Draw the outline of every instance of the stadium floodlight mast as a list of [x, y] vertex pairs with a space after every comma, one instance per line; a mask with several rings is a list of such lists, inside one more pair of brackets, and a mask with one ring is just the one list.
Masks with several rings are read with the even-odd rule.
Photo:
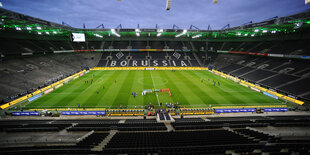
[[119, 34], [114, 30], [116, 29], [111, 29], [111, 33], [116, 36], [119, 37], [121, 37], [120, 34]]
[[187, 30], [185, 29], [184, 28], [183, 32], [175, 36], [176, 38], [181, 36], [187, 33]]
[[163, 29], [158, 29], [157, 32], [157, 37], [160, 37], [162, 35]]

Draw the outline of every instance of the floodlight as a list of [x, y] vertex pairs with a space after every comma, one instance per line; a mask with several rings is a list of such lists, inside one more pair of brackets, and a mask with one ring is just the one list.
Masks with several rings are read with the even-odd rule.
[[267, 33], [268, 31], [267, 30], [263, 30], [263, 33]]
[[270, 32], [272, 33], [276, 33], [278, 31], [274, 30], [272, 31]]
[[239, 36], [242, 34], [239, 32], [236, 34]]
[[45, 33], [49, 35], [49, 32], [47, 32]]
[[120, 35], [114, 30], [116, 29], [111, 29], [111, 33], [118, 37], [120, 37]]
[[57, 34], [57, 32], [55, 31], [52, 32], [55, 34]]
[[39, 30], [43, 29], [42, 28], [38, 26], [39, 27], [35, 27]]
[[103, 38], [103, 36], [98, 34], [94, 34], [96, 37]]
[[142, 32], [138, 29], [135, 29], [136, 35], [137, 36], [139, 37], [140, 36], [140, 32]]
[[39, 32], [37, 33], [40, 35], [43, 33]]
[[251, 34], [251, 37], [254, 37], [255, 35], [256, 34]]
[[32, 28], [30, 27], [26, 27], [27, 30], [32, 30]]
[[16, 27], [16, 30], [21, 31], [19, 30], [23, 30], [19, 27]]
[[179, 37], [187, 33], [187, 30], [185, 29], [184, 28], [183, 32], [175, 36], [175, 37]]
[[259, 32], [259, 29], [255, 29], [254, 32]]
[[202, 36], [202, 34], [200, 34], [193, 36], [192, 39], [198, 38]]
[[248, 36], [248, 34], [243, 35], [246, 36]]
[[163, 31], [163, 29], [158, 29], [157, 32], [157, 37], [161, 36]]

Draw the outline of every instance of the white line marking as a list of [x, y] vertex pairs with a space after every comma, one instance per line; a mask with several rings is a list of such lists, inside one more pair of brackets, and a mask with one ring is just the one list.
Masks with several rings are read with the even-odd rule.
[[[150, 72], [153, 83], [154, 89], [156, 89], [155, 83], [153, 79], [152, 72], [151, 70]], [[156, 93], [157, 100], [158, 102], [159, 107], [160, 105], [159, 100], [157, 92]]]

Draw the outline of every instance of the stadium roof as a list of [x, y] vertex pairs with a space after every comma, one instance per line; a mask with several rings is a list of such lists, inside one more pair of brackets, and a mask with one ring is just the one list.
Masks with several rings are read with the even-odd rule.
[[251, 23], [231, 28], [228, 24], [225, 28], [217, 30], [201, 30], [194, 26], [191, 26], [190, 29], [181, 29], [177, 26], [174, 26], [174, 29], [159, 29], [161, 28], [147, 29], [140, 28], [132, 29], [124, 29], [120, 26], [115, 29], [98, 28], [94, 29], [88, 29], [74, 28], [67, 25], [65, 23], [59, 24], [10, 11], [4, 9], [0, 9], [1, 18], [0, 29], [3, 32], [22, 32], [26, 34], [55, 37], [55, 36], [71, 38], [71, 33], [75, 32], [80, 33], [85, 33], [88, 40], [95, 39], [104, 39], [123, 38], [127, 39], [138, 38], [162, 38], [168, 39], [183, 38], [195, 40], [211, 39], [236, 38], [243, 38], [274, 35], [277, 34], [284, 34], [297, 32], [310, 27], [310, 10], [293, 15], [280, 18], [276, 17], [257, 23]]

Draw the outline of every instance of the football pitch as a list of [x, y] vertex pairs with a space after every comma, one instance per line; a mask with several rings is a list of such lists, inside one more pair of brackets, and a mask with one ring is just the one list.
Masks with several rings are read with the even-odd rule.
[[[102, 108], [125, 108], [141, 108], [152, 103], [155, 107], [159, 107], [160, 103], [164, 104], [174, 103], [178, 102], [181, 108], [202, 108], [226, 106], [264, 106], [283, 105], [282, 101], [277, 100], [245, 87], [228, 79], [223, 78], [208, 71], [199, 71], [91, 71], [83, 76], [69, 82], [63, 86], [51, 92], [36, 100], [25, 105], [25, 109], [78, 108]], [[164, 89], [168, 88], [171, 92], [171, 98], [168, 92], [147, 93], [145, 96], [141, 94], [144, 89], [154, 89]], [[137, 97], [131, 94], [137, 92]], [[216, 81], [215, 86], [213, 80]]]

